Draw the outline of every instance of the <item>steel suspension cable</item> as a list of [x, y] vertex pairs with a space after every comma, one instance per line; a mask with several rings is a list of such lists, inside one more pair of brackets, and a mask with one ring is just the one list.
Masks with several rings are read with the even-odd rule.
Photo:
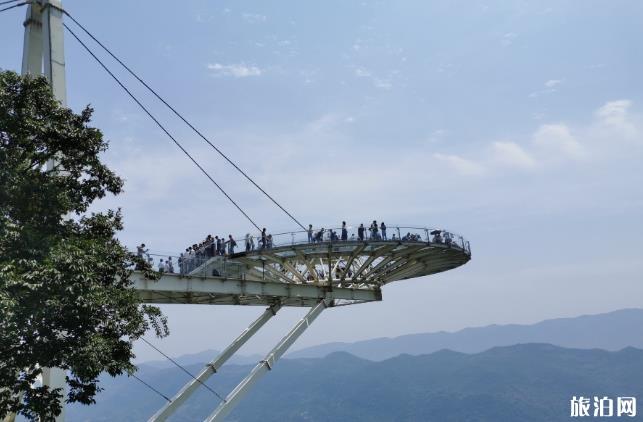
[[[17, 4], [1, 9], [0, 8], [0, 12], [8, 11], [8, 10], [26, 5], [32, 3], [29, 1], [24, 1], [24, 2]], [[0, 3], [0, 5], [1, 5], [10, 3], [15, 1], [6, 1], [8, 2]]]
[[279, 208], [298, 225], [304, 230], [307, 229], [298, 220], [260, 186], [232, 160], [216, 146], [200, 131], [151, 87], [137, 74], [100, 41], [88, 30], [72, 16], [67, 11], [62, 12], [67, 16], [116, 61], [129, 73], [135, 78], [160, 101], [167, 107], [180, 119], [231, 165]]
[[72, 30], [67, 25], [63, 23], [63, 25], [80, 44], [117, 83], [131, 98], [156, 124], [201, 171], [219, 190], [246, 218], [258, 231], [262, 231], [260, 228], [249, 216], [230, 196], [212, 177], [193, 157], [182, 145], [160, 122], [138, 99], [114, 74]]
[[162, 355], [180, 369], [202, 385], [211, 392], [222, 401], [225, 402], [225, 399], [220, 395], [213, 389], [203, 382], [196, 377], [190, 372], [177, 362], [151, 343], [142, 337], [141, 338], [143, 341]]
[[134, 374], [130, 374], [128, 375], [136, 379], [151, 390], [153, 391], [165, 399], [166, 401], [171, 402], [171, 399], [170, 399], [148, 383], [144, 381], [140, 378]]
[[8, 0], [4, 1], [0, 1], [0, 6], [3, 5], [7, 4], [14, 3], [21, 1], [22, 0]]

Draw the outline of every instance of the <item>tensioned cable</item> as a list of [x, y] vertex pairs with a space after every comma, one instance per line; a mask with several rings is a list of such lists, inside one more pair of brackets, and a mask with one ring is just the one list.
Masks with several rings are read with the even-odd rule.
[[113, 53], [79, 22], [67, 12], [63, 10], [63, 13], [67, 16], [89, 36], [93, 40], [101, 47], [128, 72], [135, 78], [159, 100], [166, 106], [179, 118], [209, 145], [231, 165], [286, 214], [305, 231], [306, 229], [297, 219], [280, 204], [260, 186], [234, 162], [216, 146], [200, 131], [162, 97], [129, 67]]
[[159, 121], [109, 69], [91, 50], [64, 22], [63, 25], [82, 46], [117, 83], [157, 125], [181, 150], [201, 171], [226, 197], [252, 224], [258, 231], [262, 231], [259, 227], [248, 215], [209, 174], [176, 139]]
[[153, 391], [155, 392], [169, 402], [171, 402], [171, 399], [170, 399], [155, 388], [140, 378], [133, 374], [129, 374], [129, 376], [133, 377]]
[[20, 1], [22, 0], [8, 0], [4, 1], [0, 1], [0, 5], [10, 4], [11, 3], [15, 3]]
[[[8, 11], [8, 10], [26, 5], [31, 3], [32, 2], [27, 1], [7, 7], [6, 8], [0, 9], [0, 12]], [[0, 5], [5, 4], [7, 4], [12, 2], [14, 1], [6, 1], [8, 2], [0, 3]]]
[[144, 338], [142, 336], [140, 339], [142, 340], [161, 354], [171, 362], [178, 367], [184, 372], [209, 390], [219, 398], [220, 400], [225, 402], [225, 399], [220, 395], [213, 389], [203, 382], [197, 378], [180, 364], [163, 352], [158, 348]]

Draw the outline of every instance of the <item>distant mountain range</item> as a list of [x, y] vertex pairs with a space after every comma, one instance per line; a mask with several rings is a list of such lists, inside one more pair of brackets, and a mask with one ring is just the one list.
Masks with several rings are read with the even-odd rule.
[[[635, 396], [643, 403], [643, 339], [643, 309], [629, 309], [604, 314], [551, 320], [532, 325], [511, 325], [470, 328], [452, 333], [428, 333], [350, 343], [332, 343], [295, 351], [280, 361], [230, 416], [229, 421], [459, 421], [545, 421], [568, 420], [569, 401], [572, 396]], [[68, 406], [67, 421], [145, 421], [164, 403], [163, 399], [132, 378], [122, 377], [114, 379], [105, 376], [100, 384], [105, 388], [95, 406]], [[177, 368], [160, 362], [148, 362], [139, 366], [138, 376], [170, 398], [190, 378]], [[178, 421], [203, 420], [218, 404], [219, 398], [202, 387], [171, 420]], [[221, 395], [227, 394], [250, 370], [252, 365], [227, 364], [207, 383]], [[195, 375], [217, 352], [211, 351], [176, 358]], [[240, 356], [236, 362], [258, 362], [259, 356]]]
[[[203, 365], [218, 356], [220, 352], [216, 350], [209, 349], [198, 353], [182, 355], [173, 359], [181, 365], [192, 365], [196, 364]], [[254, 364], [263, 359], [262, 355], [257, 354], [253, 355], [235, 355], [231, 357], [227, 364], [240, 365]], [[166, 359], [167, 360], [149, 361], [138, 364], [139, 367], [150, 367], [158, 369], [163, 369], [173, 367], [173, 363]]]
[[[472, 355], [449, 351], [440, 351], [429, 355], [417, 356], [403, 355], [379, 362], [368, 361], [342, 352], [334, 353], [320, 359], [284, 359], [264, 378], [229, 417], [229, 421], [481, 421], [569, 421], [571, 396], [602, 397], [634, 396], [643, 399], [643, 350], [629, 348], [616, 352], [597, 350], [566, 349], [544, 344], [525, 344], [498, 348]], [[106, 389], [95, 406], [69, 406], [67, 421], [145, 421], [162, 405], [165, 401], [132, 378], [121, 377], [116, 379], [106, 379], [104, 385]], [[176, 414], [172, 421], [202, 421], [217, 406], [219, 399], [202, 387]], [[159, 370], [147, 367], [137, 375], [170, 397], [186, 380], [187, 376], [175, 368]], [[248, 373], [252, 366], [229, 365], [214, 376], [208, 384], [216, 391], [225, 394]], [[194, 373], [200, 369], [199, 364], [187, 368]]]
[[387, 359], [402, 354], [418, 355], [427, 354], [444, 349], [467, 353], [477, 353], [494, 347], [528, 343], [545, 343], [563, 347], [585, 349], [597, 348], [607, 350], [619, 350], [629, 346], [643, 349], [643, 309], [626, 309], [602, 314], [546, 320], [532, 325], [495, 325], [465, 329], [455, 332], [444, 332], [413, 334], [390, 338], [380, 338], [350, 343], [328, 343], [291, 352], [285, 357], [292, 358], [319, 358], [338, 351], [347, 352], [355, 356], [375, 361]]

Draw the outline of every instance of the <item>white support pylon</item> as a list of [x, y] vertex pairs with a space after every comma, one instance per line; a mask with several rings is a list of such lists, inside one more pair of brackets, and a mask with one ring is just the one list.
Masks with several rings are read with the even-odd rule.
[[[25, 30], [21, 74], [44, 75], [48, 79], [53, 95], [62, 105], [66, 107], [66, 87], [63, 32], [62, 17], [62, 3], [58, 0], [42, 0], [32, 2], [28, 7], [24, 24]], [[66, 390], [65, 371], [59, 368], [43, 368], [43, 384], [49, 386], [50, 389], [62, 389], [61, 403], [62, 411], [60, 415], [55, 418], [55, 422], [63, 422], [65, 418], [65, 404]], [[47, 169], [53, 168], [53, 161], [47, 163]]]
[[241, 399], [260, 378], [273, 368], [275, 363], [300, 336], [326, 307], [329, 305], [330, 301], [326, 300], [322, 300], [309, 311], [285, 337], [281, 340], [279, 344], [269, 352], [265, 359], [261, 361], [257, 364], [246, 378], [244, 378], [226, 398], [205, 421], [207, 422], [222, 421], [231, 412]]
[[64, 44], [64, 34], [62, 5], [59, 0], [44, 0], [42, 12], [43, 50], [43, 73], [50, 83], [54, 97], [61, 103], [63, 107], [67, 107], [65, 67]]
[[156, 414], [150, 418], [148, 422], [157, 422], [164, 421], [170, 416], [187, 400], [200, 384], [205, 382], [209, 378], [242, 346], [267, 322], [278, 312], [281, 307], [280, 305], [274, 305], [267, 308], [263, 314], [256, 320], [223, 351], [200, 372], [198, 376], [187, 384], [161, 409]]
[[32, 2], [28, 7], [24, 24], [25, 29], [22, 66], [22, 74], [44, 75], [49, 82], [54, 96], [63, 106], [67, 105], [64, 48], [64, 30], [62, 20], [62, 3], [58, 0], [41, 0], [37, 2]]
[[21, 72], [24, 75], [28, 74], [37, 75], [42, 75], [43, 52], [42, 29], [42, 20], [41, 7], [38, 3], [33, 3], [28, 6], [25, 22], [23, 24], [25, 29], [23, 47], [23, 56]]

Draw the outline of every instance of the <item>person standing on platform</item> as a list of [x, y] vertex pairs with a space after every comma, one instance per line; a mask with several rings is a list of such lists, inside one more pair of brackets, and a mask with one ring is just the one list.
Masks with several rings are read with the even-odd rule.
[[386, 231], [387, 228], [384, 222], [382, 220], [380, 227], [382, 240], [387, 240], [387, 236]]
[[233, 238], [231, 234], [229, 236], [229, 240], [225, 243], [228, 243], [228, 253], [229, 255], [233, 255], [234, 253], [234, 249], [236, 246], [236, 242]]
[[137, 255], [139, 258], [143, 258], [146, 253], [147, 255], [148, 251], [149, 250], [145, 249], [145, 244], [143, 243], [139, 246], [137, 246]]
[[261, 234], [261, 249], [263, 249], [267, 247], [267, 237], [266, 228], [263, 228]]
[[341, 240], [343, 241], [347, 241], [348, 239], [348, 233], [345, 220], [342, 223], [341, 236]]
[[312, 243], [313, 241], [313, 227], [310, 223], [307, 231], [308, 239], [308, 243]]
[[371, 234], [371, 238], [374, 240], [377, 240], [378, 238], [378, 226], [376, 220], [373, 220], [373, 221], [370, 227]]
[[362, 222], [358, 228], [358, 240], [363, 241], [364, 239], [364, 233], [365, 229]]

